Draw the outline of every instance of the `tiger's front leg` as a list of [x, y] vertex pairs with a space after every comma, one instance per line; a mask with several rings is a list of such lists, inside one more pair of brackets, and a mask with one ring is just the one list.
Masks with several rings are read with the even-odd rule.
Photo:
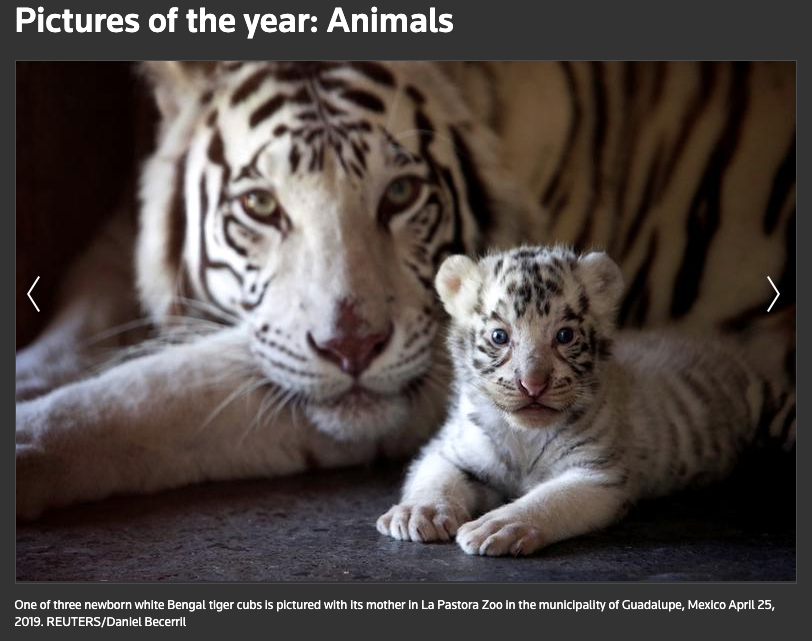
[[114, 494], [150, 492], [202, 481], [288, 474], [304, 469], [307, 456], [321, 456], [326, 465], [356, 462], [359, 457], [369, 456], [362, 444], [346, 445], [332, 440], [282, 409], [267, 425], [260, 414], [273, 413], [273, 390], [248, 373], [250, 361], [243, 329], [230, 329], [202, 338], [198, 342], [171, 347], [155, 354], [126, 362], [96, 377], [64, 386], [45, 396], [17, 405], [16, 434], [17, 516], [33, 519], [49, 508], [107, 497]]

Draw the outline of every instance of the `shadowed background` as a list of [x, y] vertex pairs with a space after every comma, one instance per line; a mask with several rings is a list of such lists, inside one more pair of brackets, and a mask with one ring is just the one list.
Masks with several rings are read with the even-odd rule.
[[[132, 64], [125, 62], [18, 62], [16, 82], [16, 345], [18, 349], [30, 342], [48, 321], [55, 309], [55, 297], [60, 277], [73, 258], [86, 247], [99, 225], [119, 206], [132, 206], [134, 178], [139, 164], [153, 143], [153, 126], [156, 116], [149, 93], [137, 77]], [[38, 275], [40, 280], [31, 294], [42, 312], [37, 312], [25, 295]]]

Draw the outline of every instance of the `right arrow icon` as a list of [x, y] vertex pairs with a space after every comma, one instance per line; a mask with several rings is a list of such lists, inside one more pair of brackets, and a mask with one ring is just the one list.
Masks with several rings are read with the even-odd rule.
[[780, 296], [780, 292], [779, 291], [769, 276], [768, 275], [768, 280], [775, 291], [776, 292], [776, 296], [775, 297], [768, 308], [768, 313], [770, 312], [773, 306], [779, 297]]

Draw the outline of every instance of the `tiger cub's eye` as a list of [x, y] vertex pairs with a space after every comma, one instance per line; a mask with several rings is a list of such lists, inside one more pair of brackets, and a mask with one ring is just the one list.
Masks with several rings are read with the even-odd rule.
[[508, 343], [509, 339], [507, 332], [503, 329], [495, 329], [491, 334], [491, 339], [494, 344], [499, 345], [504, 345]]
[[276, 211], [278, 207], [278, 202], [272, 193], [266, 190], [257, 189], [248, 192], [240, 197], [240, 203], [247, 214], [255, 218], [262, 219], [270, 218]]
[[563, 344], [567, 344], [571, 342], [574, 336], [573, 330], [570, 327], [560, 328], [556, 335], [556, 339], [558, 343]]

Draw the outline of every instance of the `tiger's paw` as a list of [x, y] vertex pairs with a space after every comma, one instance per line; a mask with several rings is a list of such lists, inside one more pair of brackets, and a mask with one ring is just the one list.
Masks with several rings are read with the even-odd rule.
[[469, 516], [465, 510], [446, 503], [424, 503], [416, 504], [402, 503], [393, 506], [377, 520], [376, 527], [381, 534], [387, 535], [399, 540], [420, 542], [445, 541], [452, 539], [457, 532], [461, 524], [468, 520]]
[[494, 510], [473, 521], [466, 523], [459, 528], [456, 539], [459, 545], [465, 553], [472, 555], [502, 556], [510, 554], [515, 556], [528, 555], [533, 553], [546, 545], [546, 541], [538, 527], [533, 524], [500, 512], [499, 510]]

